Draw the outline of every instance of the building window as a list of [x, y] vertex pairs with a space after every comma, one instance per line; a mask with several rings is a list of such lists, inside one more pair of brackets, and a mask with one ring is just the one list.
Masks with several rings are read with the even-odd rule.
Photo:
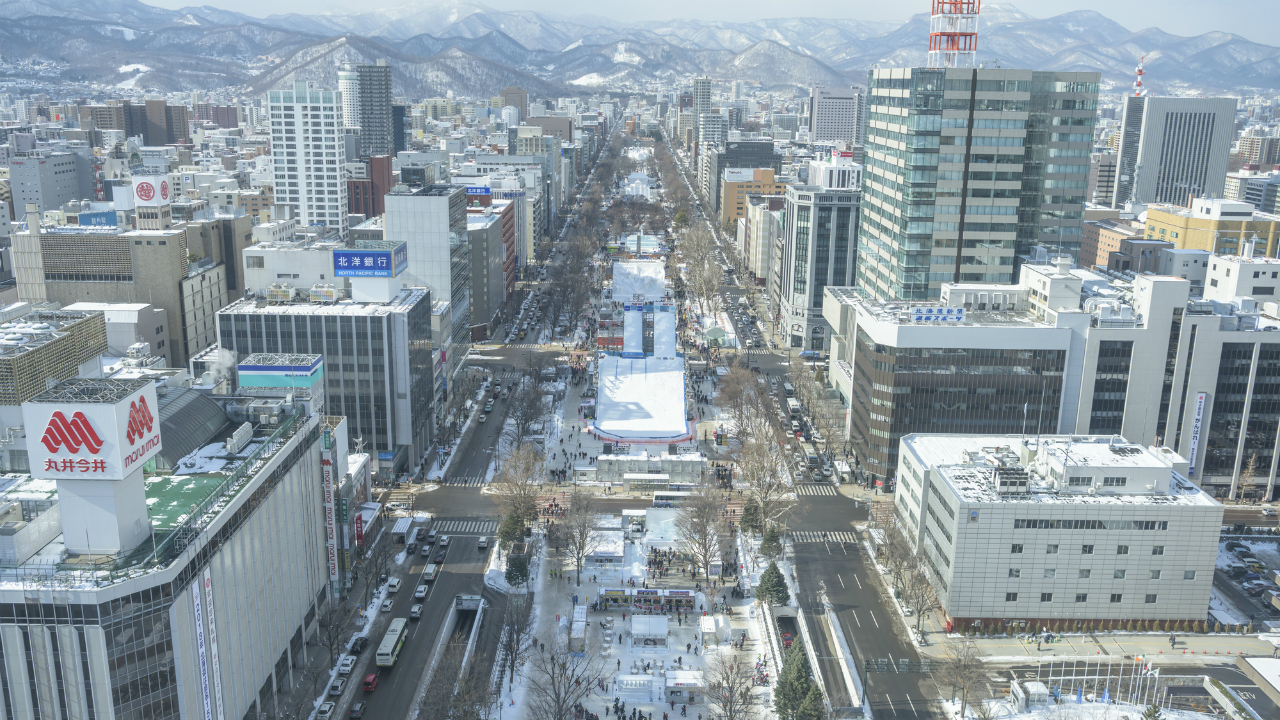
[[1005, 598], [1005, 602], [1013, 602], [1017, 601], [1018, 597], [1018, 593], [1014, 592], [1007, 592]]
[[1165, 547], [1163, 546], [1154, 546], [1153, 545], [1151, 555], [1164, 555], [1164, 551]]
[[1078, 578], [1082, 579], [1086, 579], [1090, 578], [1091, 573], [1091, 569], [1080, 569], [1078, 572]]
[[1051, 579], [1056, 577], [1056, 569], [1045, 569], [1043, 573], [1043, 578]]
[[1077, 593], [1075, 596], [1075, 603], [1082, 603], [1087, 602], [1088, 595], [1085, 593]]
[[1068, 487], [1089, 487], [1092, 483], [1092, 477], [1082, 477], [1074, 476], [1069, 478]]
[[1117, 545], [1116, 555], [1127, 555], [1129, 552], [1129, 546], [1125, 545]]
[[1196, 578], [1197, 571], [1193, 570], [1184, 571], [1184, 580], [1195, 580]]
[[1086, 555], [1090, 555], [1094, 553], [1094, 545], [1081, 545], [1081, 554]]
[[1041, 593], [1040, 598], [1040, 602], [1052, 602], [1053, 593]]
[[1114, 579], [1125, 579], [1127, 570], [1122, 569], [1116, 569], [1113, 574]]
[[1056, 544], [1051, 544], [1046, 546], [1046, 554], [1057, 554], [1059, 546]]
[[1124, 487], [1127, 483], [1127, 477], [1104, 477], [1103, 484], [1104, 487]]
[[1155, 604], [1157, 601], [1157, 594], [1146, 594], [1144, 601], [1147, 604]]
[[1019, 554], [1023, 553], [1023, 544], [1012, 544], [1011, 549], [1011, 554]]
[[1122, 602], [1122, 594], [1116, 593], [1112, 593], [1110, 596], [1110, 603], [1118, 603]]
[[1161, 570], [1149, 570], [1150, 574], [1149, 579], [1154, 580], [1159, 580], [1161, 577]]
[[1008, 577], [1013, 578], [1020, 578], [1020, 568], [1010, 568], [1008, 571]]

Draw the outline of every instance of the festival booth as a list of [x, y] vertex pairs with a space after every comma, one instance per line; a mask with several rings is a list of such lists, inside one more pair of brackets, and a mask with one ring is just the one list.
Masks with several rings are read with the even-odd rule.
[[666, 617], [659, 615], [632, 615], [630, 619], [630, 646], [632, 650], [646, 652], [666, 652], [668, 648], [669, 622]]
[[649, 703], [660, 702], [663, 695], [662, 678], [646, 674], [624, 674], [615, 676], [613, 696], [625, 701]]
[[715, 646], [717, 643], [715, 618], [711, 616], [702, 616], [698, 618], [701, 643], [703, 647]]
[[619, 530], [596, 531], [595, 533], [599, 538], [596, 546], [585, 558], [586, 566], [601, 570], [616, 570], [621, 569], [624, 558], [625, 542], [623, 531]]
[[677, 704], [697, 704], [704, 693], [704, 676], [702, 671], [690, 670], [667, 670], [665, 687], [666, 695], [665, 699], [668, 703], [673, 702]]
[[587, 616], [587, 607], [584, 605], [575, 605], [573, 611], [571, 625], [569, 635], [570, 647], [570, 651], [574, 653], [581, 652], [585, 652]]
[[693, 612], [697, 607], [700, 595], [691, 590], [626, 588], [601, 589], [599, 600], [602, 609], [628, 609], [633, 612], [657, 614], [672, 613], [678, 610], [684, 613]]

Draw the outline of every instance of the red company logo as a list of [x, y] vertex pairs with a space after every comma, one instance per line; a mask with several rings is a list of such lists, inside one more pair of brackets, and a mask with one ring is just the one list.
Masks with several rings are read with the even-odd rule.
[[162, 181], [160, 184], [160, 196], [162, 200], [168, 200], [169, 196], [169, 190], [168, 186], [167, 181]]
[[138, 198], [144, 201], [151, 201], [155, 196], [155, 187], [149, 182], [139, 182], [136, 188], [136, 194]]
[[144, 434], [152, 431], [154, 426], [154, 417], [147, 404], [144, 397], [140, 397], [137, 401], [131, 402], [128, 416], [126, 437], [131, 445], [135, 444]]
[[75, 412], [69, 422], [61, 411], [54, 411], [41, 441], [51, 453], [57, 453], [64, 447], [72, 454], [78, 453], [82, 446], [87, 448], [91, 454], [98, 454], [104, 443], [92, 427], [87, 417], [80, 411]]

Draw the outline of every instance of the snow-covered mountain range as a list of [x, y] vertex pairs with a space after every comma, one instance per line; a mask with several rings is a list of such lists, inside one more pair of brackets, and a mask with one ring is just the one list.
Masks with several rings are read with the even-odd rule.
[[[536, 92], [570, 92], [574, 88], [637, 88], [655, 80], [701, 74], [724, 80], [744, 80], [777, 89], [862, 83], [870, 66], [916, 66], [924, 63], [928, 18], [919, 14], [900, 24], [817, 18], [785, 18], [751, 22], [680, 20], [624, 24], [597, 17], [562, 18], [541, 13], [495, 11], [471, 0], [446, 0], [350, 13], [290, 14], [256, 18], [207, 6], [167, 10], [132, 0], [0, 0], [0, 70], [13, 77], [34, 67], [56, 67], [63, 77], [162, 90], [243, 86], [259, 90], [298, 78], [333, 82], [338, 61], [392, 58], [398, 92], [411, 96], [433, 95], [449, 88], [460, 94], [485, 95], [504, 85], [517, 84]], [[1049, 18], [1032, 18], [1009, 4], [983, 7], [979, 61], [1007, 67], [1099, 71], [1112, 87], [1128, 86], [1137, 58], [1146, 56], [1147, 85], [1158, 91], [1244, 92], [1280, 90], [1280, 49], [1219, 31], [1183, 38], [1152, 28], [1132, 31], [1094, 11], [1076, 11]], [[150, 71], [122, 70], [140, 64]]]

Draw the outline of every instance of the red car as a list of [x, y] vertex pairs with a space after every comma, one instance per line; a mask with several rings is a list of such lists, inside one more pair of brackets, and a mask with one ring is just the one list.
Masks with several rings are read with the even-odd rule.
[[789, 633], [782, 633], [782, 642], [784, 649], [788, 649], [792, 647], [793, 641], [793, 636]]
[[364, 679], [362, 687], [364, 692], [371, 692], [375, 690], [379, 681], [379, 676], [375, 673], [369, 673]]

